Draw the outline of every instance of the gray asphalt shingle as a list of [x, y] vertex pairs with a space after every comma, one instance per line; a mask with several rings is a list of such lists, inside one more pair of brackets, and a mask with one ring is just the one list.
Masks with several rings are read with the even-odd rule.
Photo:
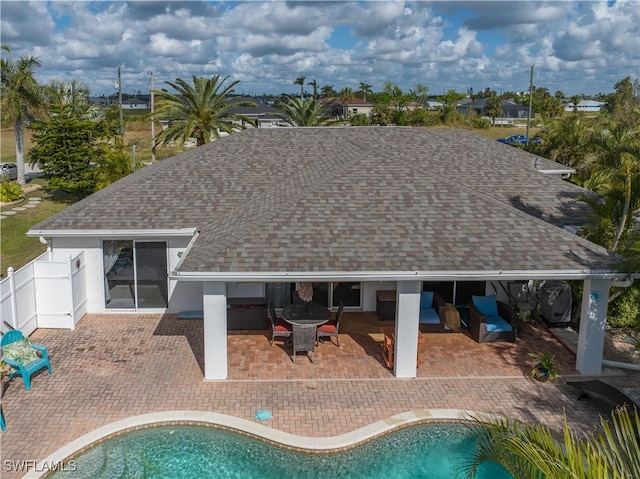
[[548, 271], [611, 270], [617, 259], [606, 250], [563, 230], [562, 226], [582, 223], [583, 206], [576, 199], [586, 191], [534, 169], [559, 169], [560, 165], [501, 143], [465, 131], [388, 127], [338, 128], [282, 128], [246, 130], [150, 166], [110, 186], [36, 226], [33, 230], [107, 230], [197, 228], [201, 233], [179, 268], [183, 272], [355, 272]]

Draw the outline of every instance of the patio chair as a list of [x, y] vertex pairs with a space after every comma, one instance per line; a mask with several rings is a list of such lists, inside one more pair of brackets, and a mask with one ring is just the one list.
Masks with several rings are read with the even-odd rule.
[[317, 327], [316, 334], [316, 341], [320, 343], [321, 338], [328, 337], [330, 342], [332, 342], [332, 337], [336, 337], [337, 341], [337, 346], [340, 347], [339, 338], [339, 325], [343, 310], [344, 307], [343, 302], [340, 302], [335, 318], [335, 319]]
[[421, 332], [435, 332], [444, 331], [446, 328], [446, 323], [444, 314], [441, 314], [441, 308], [445, 307], [445, 302], [440, 294], [430, 291], [422, 291], [420, 298], [419, 328]]
[[303, 325], [299, 324], [293, 324], [293, 346], [293, 363], [296, 363], [296, 352], [303, 352], [312, 353], [310, 358], [312, 363], [314, 362], [315, 354], [316, 332], [316, 326], [312, 324], [311, 325], [307, 324]]
[[495, 342], [502, 341], [515, 342], [517, 333], [518, 323], [518, 317], [507, 304], [497, 300], [495, 296], [472, 296], [472, 300], [469, 303], [469, 332], [472, 338], [479, 342]]
[[277, 318], [273, 302], [270, 302], [268, 308], [268, 315], [270, 319], [272, 328], [272, 334], [270, 342], [270, 345], [272, 345], [275, 338], [278, 337], [290, 338], [293, 333], [292, 326], [281, 318]]
[[31, 376], [42, 369], [47, 368], [50, 376], [52, 371], [46, 347], [30, 343], [29, 338], [24, 338], [22, 332], [15, 330], [6, 332], [0, 342], [4, 362], [13, 368], [8, 378], [9, 381], [16, 375], [21, 375], [27, 390], [31, 389]]

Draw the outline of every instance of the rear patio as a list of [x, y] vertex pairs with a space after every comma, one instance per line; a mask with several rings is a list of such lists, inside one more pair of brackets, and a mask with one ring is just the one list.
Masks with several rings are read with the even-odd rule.
[[[3, 478], [23, 475], [7, 470], [6, 461], [41, 460], [81, 435], [114, 421], [145, 413], [178, 410], [212, 411], [251, 420], [258, 409], [268, 408], [274, 416], [264, 424], [279, 430], [304, 436], [323, 437], [339, 435], [402, 412], [420, 409], [463, 409], [492, 413], [533, 423], [540, 422], [555, 428], [561, 428], [563, 409], [572, 428], [586, 433], [599, 423], [599, 415], [605, 413], [588, 400], [576, 401], [577, 393], [564, 381], [589, 379], [574, 370], [575, 357], [542, 324], [524, 323], [516, 343], [476, 343], [465, 333], [426, 333], [417, 379], [396, 379], [382, 361], [379, 327], [383, 324], [374, 313], [345, 313], [339, 347], [325, 342], [317, 347], [315, 364], [300, 355], [296, 364], [291, 362], [290, 349], [279, 341], [269, 346], [270, 331], [230, 332], [228, 336], [229, 380], [203, 382], [203, 322], [199, 320], [180, 320], [169, 314], [86, 315], [75, 331], [38, 329], [32, 336], [32, 341], [48, 346], [54, 376], [43, 373], [35, 377], [28, 392], [19, 377], [7, 386], [2, 402], [8, 429], [2, 435]], [[547, 351], [557, 356], [561, 380], [551, 383], [540, 383], [526, 378], [528, 352]], [[640, 388], [640, 373], [609, 369], [600, 379], [614, 386]], [[626, 358], [607, 341], [605, 358], [620, 361]]]

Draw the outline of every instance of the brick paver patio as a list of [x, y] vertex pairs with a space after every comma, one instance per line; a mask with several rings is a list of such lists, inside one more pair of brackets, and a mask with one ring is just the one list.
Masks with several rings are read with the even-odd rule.
[[[74, 330], [37, 330], [31, 339], [48, 347], [54, 376], [41, 373], [32, 380], [32, 390], [26, 391], [20, 377], [6, 385], [2, 402], [7, 428], [1, 437], [2, 478], [21, 477], [5, 468], [6, 461], [41, 460], [79, 436], [111, 422], [144, 413], [178, 410], [212, 411], [252, 420], [257, 409], [270, 408], [274, 418], [264, 423], [273, 428], [298, 435], [321, 437], [342, 434], [396, 414], [422, 408], [455, 408], [491, 413], [560, 428], [564, 410], [571, 428], [583, 432], [593, 430], [603, 412], [588, 400], [576, 401], [576, 393], [564, 380], [575, 380], [574, 355], [540, 324], [525, 323], [516, 343], [476, 343], [464, 332], [427, 334], [417, 379], [396, 379], [382, 361], [378, 318], [371, 313], [346, 313], [340, 341], [342, 347], [326, 342], [317, 346], [315, 364], [302, 355], [292, 364], [289, 346], [278, 340], [270, 347], [268, 331], [229, 332], [229, 380], [204, 383], [202, 320], [179, 320], [173, 315], [132, 314], [124, 315], [87, 315]], [[558, 382], [541, 383], [526, 379], [528, 352], [547, 351], [557, 356], [561, 378]], [[640, 373], [619, 369], [600, 379], [618, 387], [640, 387]]]

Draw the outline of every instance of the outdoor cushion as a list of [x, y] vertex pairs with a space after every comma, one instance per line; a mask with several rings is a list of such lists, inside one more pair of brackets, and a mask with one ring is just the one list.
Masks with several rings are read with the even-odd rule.
[[277, 331], [291, 331], [291, 329], [292, 329], [290, 324], [285, 322], [283, 319], [279, 318], [276, 321], [274, 328]]
[[440, 318], [433, 308], [428, 308], [426, 309], [421, 309], [420, 312], [419, 322], [425, 324], [437, 324], [440, 322]]
[[474, 305], [483, 316], [495, 317], [499, 316], [498, 310], [497, 301], [495, 296], [472, 296], [472, 298]]
[[336, 324], [334, 323], [328, 323], [317, 327], [317, 331], [319, 332], [330, 333], [335, 333], [336, 331]]
[[512, 326], [505, 320], [499, 316], [487, 316], [486, 327], [487, 332], [507, 332], [512, 330]]
[[2, 347], [2, 351], [5, 357], [11, 360], [21, 363], [25, 366], [40, 358], [31, 344], [28, 338], [24, 338], [24, 339], [16, 341], [7, 345]]
[[423, 291], [422, 293], [421, 291], [420, 304], [420, 308], [423, 309], [428, 308], [432, 308], [433, 300], [434, 293], [429, 291]]

